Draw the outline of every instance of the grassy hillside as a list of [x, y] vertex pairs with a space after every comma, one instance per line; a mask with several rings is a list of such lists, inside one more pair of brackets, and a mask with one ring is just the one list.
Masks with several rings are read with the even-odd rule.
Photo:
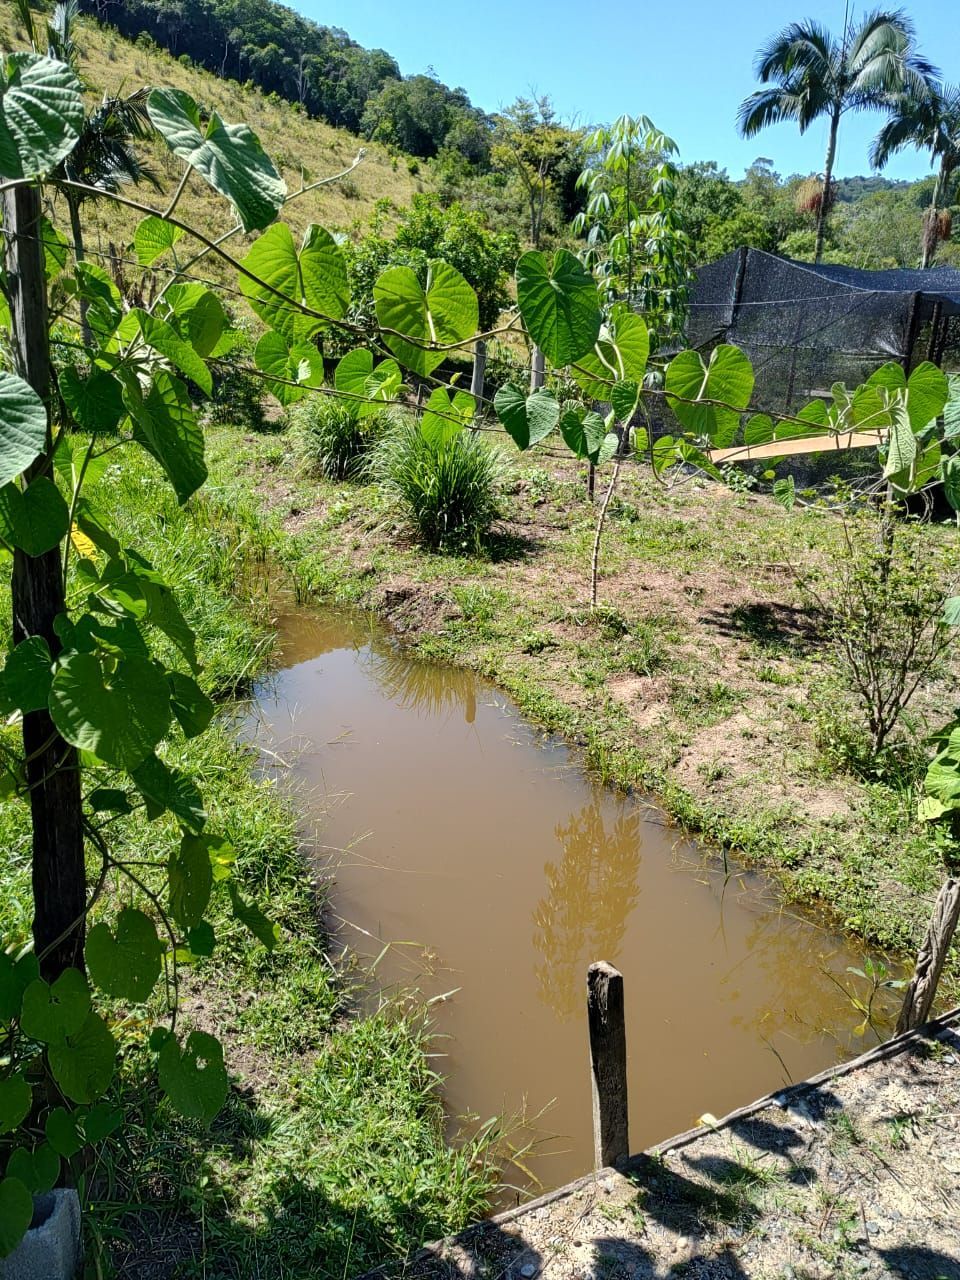
[[[381, 145], [366, 143], [351, 134], [305, 116], [289, 104], [192, 66], [185, 66], [160, 49], [140, 47], [89, 20], [79, 20], [77, 29], [82, 55], [81, 67], [92, 102], [104, 93], [130, 92], [144, 85], [172, 87], [186, 91], [205, 108], [218, 111], [227, 122], [246, 122], [258, 135], [292, 191], [300, 186], [302, 173], [309, 182], [348, 167], [362, 145], [365, 149], [364, 161], [346, 180], [314, 192], [292, 205], [286, 218], [297, 232], [317, 221], [329, 230], [345, 232], [368, 219], [376, 201], [385, 198], [403, 205], [415, 192], [426, 189], [423, 179], [409, 173], [407, 157], [392, 157]], [[193, 178], [180, 204], [183, 219], [208, 235], [220, 235], [231, 223], [231, 211], [225, 202], [215, 199], [201, 179]], [[122, 246], [130, 241], [139, 216], [135, 211], [103, 208], [86, 210], [89, 251], [105, 253], [111, 243]], [[180, 173], [179, 164], [160, 143], [146, 145], [147, 159], [167, 191]], [[7, 48], [25, 48], [25, 37], [9, 0], [0, 0], [0, 44]], [[146, 203], [155, 202], [148, 186], [127, 192]], [[240, 236], [233, 243], [234, 251], [243, 244]]]

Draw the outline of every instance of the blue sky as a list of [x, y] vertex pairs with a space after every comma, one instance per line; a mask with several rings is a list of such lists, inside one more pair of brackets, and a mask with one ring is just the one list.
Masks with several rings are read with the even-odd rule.
[[[781, 124], [746, 142], [735, 133], [735, 113], [742, 98], [755, 87], [752, 58], [759, 44], [790, 21], [810, 15], [838, 32], [843, 26], [843, 0], [668, 0], [604, 3], [567, 0], [484, 0], [481, 4], [422, 0], [286, 0], [315, 21], [343, 28], [362, 45], [383, 48], [396, 57], [405, 75], [433, 69], [447, 84], [464, 86], [475, 104], [491, 112], [533, 89], [550, 95], [563, 116], [584, 123], [605, 122], [624, 112], [648, 115], [678, 142], [683, 162], [714, 158], [736, 178], [759, 155], [770, 157], [782, 175], [821, 169], [827, 130], [818, 123], [801, 137], [794, 126]], [[917, 28], [922, 50], [952, 81], [960, 80], [960, 23], [947, 19], [951, 0], [913, 0], [905, 5]], [[866, 154], [879, 117], [871, 114], [844, 118], [836, 170], [839, 176], [870, 173]], [[916, 178], [930, 172], [926, 156], [909, 151], [888, 165], [889, 177]], [[860, 15], [874, 5], [857, 4]]]

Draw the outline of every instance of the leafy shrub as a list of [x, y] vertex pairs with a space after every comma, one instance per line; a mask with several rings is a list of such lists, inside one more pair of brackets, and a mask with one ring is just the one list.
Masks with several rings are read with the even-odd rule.
[[479, 433], [465, 430], [441, 440], [425, 437], [418, 424], [407, 421], [397, 425], [382, 438], [373, 453], [372, 470], [388, 495], [394, 499], [423, 543], [433, 550], [472, 551], [480, 549], [488, 537], [493, 523], [498, 516], [497, 490], [501, 472], [501, 460]]
[[213, 391], [211, 399], [210, 418], [214, 423], [236, 426], [247, 430], [260, 431], [266, 427], [267, 420], [264, 408], [264, 388], [262, 379], [245, 372], [243, 366], [254, 366], [253, 342], [247, 333], [240, 329], [241, 337], [232, 350], [228, 359], [214, 366]]
[[836, 753], [849, 758], [861, 755], [861, 767], [880, 758], [918, 691], [937, 674], [956, 633], [944, 620], [944, 604], [957, 568], [916, 523], [895, 522], [888, 512], [880, 517], [866, 516], [844, 522], [845, 549], [832, 567], [804, 584], [807, 593], [826, 618], [826, 634], [834, 653], [840, 678], [859, 710], [863, 736], [847, 727]]
[[292, 429], [297, 454], [305, 471], [309, 474], [337, 481], [360, 481], [366, 478], [371, 443], [396, 421], [388, 410], [359, 419], [351, 404], [322, 395], [311, 395], [288, 410], [287, 419]]

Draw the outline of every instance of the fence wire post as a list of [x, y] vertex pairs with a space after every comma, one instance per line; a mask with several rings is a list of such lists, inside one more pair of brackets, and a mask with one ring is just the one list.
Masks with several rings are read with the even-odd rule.
[[587, 999], [591, 1063], [595, 1169], [614, 1167], [629, 1156], [627, 1075], [623, 977], [613, 966], [603, 960], [590, 965], [587, 977]]

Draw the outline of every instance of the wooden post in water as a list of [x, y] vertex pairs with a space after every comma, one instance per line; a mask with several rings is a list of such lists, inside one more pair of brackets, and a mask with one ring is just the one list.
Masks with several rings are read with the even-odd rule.
[[603, 960], [590, 965], [587, 977], [587, 999], [591, 1062], [595, 1165], [597, 1169], [615, 1166], [629, 1155], [625, 1025], [623, 977], [613, 966]]
[[914, 974], [906, 991], [897, 1026], [898, 1033], [911, 1030], [925, 1023], [929, 1018], [946, 957], [960, 918], [960, 880], [950, 878], [944, 882], [934, 905], [926, 936], [920, 949]]

